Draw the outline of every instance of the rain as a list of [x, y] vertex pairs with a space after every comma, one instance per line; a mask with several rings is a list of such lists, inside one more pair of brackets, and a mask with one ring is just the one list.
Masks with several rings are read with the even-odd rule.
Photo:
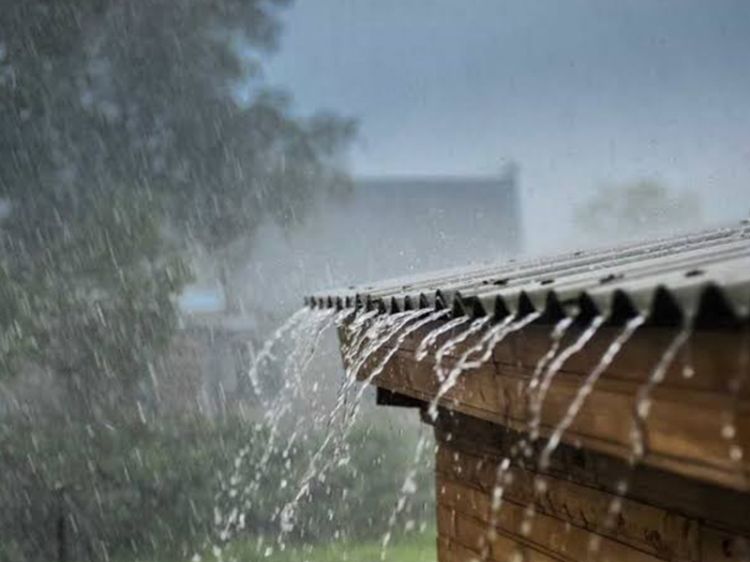
[[570, 3], [505, 1], [175, 0], [0, 0], [0, 562], [424, 562], [750, 560], [750, 106], [750, 6], [739, 0], [670, 3], [576, 0]]

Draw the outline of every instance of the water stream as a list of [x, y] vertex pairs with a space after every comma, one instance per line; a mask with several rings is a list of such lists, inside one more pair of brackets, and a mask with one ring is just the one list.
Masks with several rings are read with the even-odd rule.
[[434, 362], [434, 372], [438, 381], [443, 382], [446, 378], [442, 365], [444, 359], [448, 355], [459, 345], [473, 335], [482, 330], [490, 321], [490, 317], [483, 317], [473, 320], [468, 328], [463, 330], [453, 337], [450, 338], [439, 347], [435, 355]]
[[386, 559], [388, 547], [392, 538], [393, 532], [399, 516], [403, 511], [407, 504], [409, 497], [415, 494], [417, 489], [416, 477], [419, 465], [422, 461], [423, 452], [428, 441], [426, 432], [423, 430], [418, 440], [412, 461], [401, 486], [397, 500], [388, 520], [388, 525], [381, 542], [380, 560], [383, 561]]
[[[688, 321], [667, 346], [664, 350], [645, 383], [641, 385], [637, 391], [632, 414], [631, 447], [628, 459], [629, 469], [627, 475], [615, 484], [615, 494], [608, 506], [606, 516], [601, 528], [601, 533], [605, 534], [616, 526], [617, 517], [622, 511], [624, 499], [630, 489], [631, 479], [635, 470], [647, 453], [648, 449], [646, 426], [647, 420], [651, 410], [653, 392], [664, 380], [669, 369], [680, 351], [685, 345], [693, 333], [692, 322]], [[588, 547], [590, 553], [594, 554], [599, 551], [601, 544], [601, 539], [599, 535], [592, 535]]]
[[600, 377], [612, 363], [614, 359], [623, 347], [636, 331], [645, 321], [644, 315], [638, 315], [628, 321], [623, 329], [612, 342], [602, 356], [597, 364], [585, 379], [568, 408], [564, 416], [557, 425], [542, 450], [539, 461], [539, 467], [543, 471], [548, 468], [551, 456], [556, 449], [565, 433], [575, 419]]
[[[487, 531], [481, 537], [479, 546], [482, 562], [486, 561], [490, 555], [489, 545], [495, 538], [499, 512], [502, 506], [504, 490], [511, 482], [510, 468], [516, 460], [519, 453], [529, 451], [527, 456], [531, 456], [530, 448], [526, 441], [527, 437], [521, 435], [519, 442], [513, 445], [508, 454], [499, 462], [495, 471], [491, 495], [490, 512], [488, 519]], [[556, 324], [550, 334], [550, 344], [548, 350], [536, 363], [528, 388], [531, 394], [538, 385], [541, 375], [545, 368], [556, 355], [560, 347], [563, 338], [568, 329], [573, 323], [573, 318], [565, 317]], [[530, 436], [532, 423], [530, 422], [526, 432]]]
[[[338, 311], [303, 309], [295, 313], [266, 340], [246, 374], [262, 407], [262, 421], [254, 431], [262, 431], [267, 447], [249, 470], [249, 448], [240, 449], [223, 480], [214, 515], [216, 534], [215, 554], [246, 526], [244, 511], [263, 484], [273, 454], [288, 460], [279, 473], [281, 485], [294, 493], [271, 514], [280, 527], [275, 539], [258, 538], [256, 551], [261, 557], [286, 548], [286, 537], [295, 529], [299, 505], [311, 492], [312, 481], [324, 481], [328, 472], [349, 462], [349, 440], [364, 396], [411, 336], [431, 326], [415, 348], [414, 357], [419, 362], [431, 355], [438, 388], [425, 411], [435, 421], [441, 401], [468, 371], [478, 369], [491, 360], [495, 349], [507, 336], [535, 322], [542, 313], [533, 313], [520, 318], [507, 317], [493, 324], [489, 316], [472, 320], [467, 315], [447, 320], [451, 310], [420, 309], [389, 314], [375, 310], [347, 309]], [[504, 492], [512, 480], [511, 470], [520, 455], [535, 462], [539, 474], [534, 480], [533, 499], [526, 508], [520, 528], [522, 534], [531, 533], [537, 496], [545, 492], [547, 484], [541, 475], [549, 469], [551, 458], [602, 376], [646, 319], [642, 316], [631, 318], [615, 337], [577, 389], [572, 400], [544, 443], [536, 459], [531, 459], [540, 436], [545, 398], [566, 361], [586, 347], [604, 323], [604, 316], [596, 316], [566, 347], [562, 344], [574, 321], [566, 317], [557, 322], [550, 332], [548, 349], [536, 362], [527, 385], [528, 407], [527, 428], [496, 467], [487, 532], [481, 545], [482, 559], [487, 559], [489, 542], [494, 536]], [[304, 388], [311, 383], [306, 376], [323, 336], [334, 326], [343, 334], [340, 352], [346, 369], [332, 406], [312, 419], [323, 430], [318, 446], [308, 455], [304, 470], [290, 462], [295, 443], [308, 439], [313, 424], [301, 417], [295, 417], [294, 404], [311, 398]], [[633, 469], [648, 452], [647, 423], [653, 392], [664, 380], [668, 370], [692, 336], [692, 326], [686, 325], [668, 344], [645, 382], [640, 386], [634, 401], [629, 462]], [[417, 488], [416, 477], [429, 441], [422, 430], [381, 538], [380, 560], [385, 560], [397, 523]], [[629, 475], [615, 484], [616, 492], [608, 508], [603, 530], [611, 528], [620, 512], [630, 484]], [[737, 451], [732, 410], [726, 413], [721, 436], [729, 442], [729, 457], [741, 460], [743, 451]], [[746, 349], [739, 360], [738, 374], [730, 385], [736, 400], [748, 375], [750, 358]], [[276, 363], [280, 381], [273, 396], [269, 395], [268, 381], [259, 374]], [[600, 543], [595, 537], [589, 546], [592, 553], [597, 551]], [[457, 349], [467, 341], [472, 342], [455, 357]], [[435, 349], [440, 337], [453, 333]]]
[[[280, 516], [281, 526], [281, 542], [284, 535], [292, 531], [299, 502], [309, 493], [311, 480], [323, 478], [329, 469], [346, 461], [346, 443], [359, 411], [359, 405], [372, 380], [383, 370], [408, 335], [447, 314], [447, 311], [434, 311], [427, 308], [378, 317], [367, 330], [362, 339], [367, 341], [359, 352], [351, 356], [352, 365], [346, 369], [347, 386], [344, 390], [345, 395], [356, 382], [358, 374], [370, 358], [396, 336], [396, 342], [385, 354], [381, 360], [370, 372], [354, 394], [351, 404], [347, 407], [346, 400], [337, 402], [336, 407], [342, 410], [342, 421], [336, 431], [327, 431], [322, 442], [311, 457], [303, 476], [296, 486], [297, 492], [292, 499], [282, 508]], [[329, 456], [324, 456], [332, 443], [334, 448]]]
[[[440, 400], [455, 386], [461, 374], [466, 370], [478, 368], [491, 358], [494, 348], [506, 337], [510, 334], [521, 329], [542, 316], [540, 312], [534, 312], [514, 322], [511, 316], [505, 319], [486, 334], [487, 338], [483, 343], [480, 339], [480, 347], [475, 346], [466, 351], [459, 359], [446, 378], [441, 383], [436, 394], [431, 400], [428, 406], [428, 414], [433, 421], [437, 418]], [[484, 348], [485, 350], [480, 359], [470, 363], [467, 359], [476, 352]]]
[[[248, 474], [247, 465], [250, 449], [246, 447], [240, 449], [234, 458], [228, 474], [221, 478], [221, 487], [216, 499], [213, 521], [216, 532], [216, 543], [211, 547], [215, 557], [220, 558], [223, 546], [229, 542], [237, 532], [243, 531], [246, 523], [244, 512], [252, 507], [252, 500], [259, 488], [271, 457], [290, 444], [279, 442], [279, 433], [283, 419], [292, 412], [294, 400], [299, 394], [302, 383], [302, 374], [316, 352], [321, 336], [330, 326], [335, 318], [334, 311], [302, 309], [293, 315], [273, 333], [263, 345], [248, 371], [248, 377], [255, 381], [253, 388], [261, 405], [262, 419], [250, 427], [254, 433], [264, 432], [266, 443], [261, 456], [253, 461], [253, 470]], [[283, 382], [273, 398], [267, 398], [258, 376], [260, 367], [274, 360], [272, 348], [282, 345], [283, 336], [288, 336], [283, 343], [291, 347], [281, 365], [279, 380]]]
[[305, 317], [309, 315], [309, 310], [305, 307], [300, 309], [293, 314], [278, 328], [274, 332], [271, 337], [265, 341], [257, 355], [251, 358], [251, 366], [248, 370], [247, 377], [256, 396], [263, 403], [265, 398], [258, 375], [259, 369], [265, 365], [268, 361], [272, 361], [274, 358], [272, 351], [277, 344], [282, 341], [286, 333], [298, 325]]
[[600, 315], [593, 318], [588, 326], [579, 336], [574, 342], [560, 352], [548, 365], [539, 381], [538, 388], [535, 393], [531, 395], [529, 406], [530, 410], [529, 437], [533, 441], [538, 440], [541, 420], [542, 407], [547, 393], [555, 377], [567, 360], [575, 354], [581, 351], [584, 347], [594, 336], [600, 327], [604, 322], [604, 317]]
[[415, 353], [415, 357], [418, 362], [420, 362], [426, 358], [429, 353], [429, 348], [434, 345], [437, 340], [441, 335], [450, 331], [458, 327], [472, 319], [468, 316], [461, 316], [447, 322], [441, 326], [439, 326], [427, 334], [420, 343]]
[[549, 468], [552, 456], [561, 442], [565, 433], [575, 420], [589, 395], [593, 392], [595, 386], [601, 376], [612, 363], [617, 355], [628, 341], [645, 321], [645, 316], [639, 315], [630, 319], [609, 345], [594, 367], [585, 378], [563, 416], [558, 422], [544, 445], [538, 458], [537, 466], [538, 474], [534, 481], [534, 493], [533, 498], [526, 507], [520, 529], [521, 534], [528, 536], [531, 532], [536, 512], [536, 503], [539, 496], [545, 493], [548, 485], [543, 475]]

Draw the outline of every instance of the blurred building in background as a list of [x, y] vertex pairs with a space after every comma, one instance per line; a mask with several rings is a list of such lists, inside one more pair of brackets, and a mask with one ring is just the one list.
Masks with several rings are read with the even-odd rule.
[[[312, 210], [302, 224], [286, 232], [275, 225], [265, 225], [258, 234], [241, 279], [233, 284], [242, 288], [242, 312], [240, 317], [223, 314], [224, 300], [218, 285], [188, 288], [180, 301], [185, 317], [184, 326], [161, 372], [163, 385], [170, 387], [170, 395], [177, 398], [174, 408], [197, 407], [212, 416], [223, 411], [226, 401], [238, 392], [244, 394], [246, 362], [258, 345], [257, 334], [268, 333], [289, 314], [302, 305], [302, 296], [318, 290], [462, 265], [507, 259], [523, 251], [518, 167], [510, 163], [497, 176], [376, 177], [355, 179], [352, 190], [337, 201], [329, 201]], [[334, 352], [329, 363], [321, 371], [320, 377], [337, 377], [339, 372], [338, 356]]]
[[273, 225], [267, 225], [260, 234], [243, 276], [244, 300], [248, 309], [262, 310], [268, 316], [274, 311], [292, 311], [300, 305], [300, 295], [322, 289], [464, 265], [508, 259], [523, 251], [523, 227], [521, 218], [519, 176], [517, 165], [509, 164], [496, 176], [377, 177], [356, 179], [351, 192], [334, 202], [327, 202], [316, 208], [299, 228], [286, 232]]

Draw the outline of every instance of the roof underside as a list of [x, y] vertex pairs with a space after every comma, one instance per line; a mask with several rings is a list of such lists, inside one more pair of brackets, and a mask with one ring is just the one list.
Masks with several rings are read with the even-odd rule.
[[377, 308], [390, 313], [425, 307], [452, 308], [456, 314], [505, 316], [542, 312], [544, 317], [551, 320], [565, 316], [584, 317], [603, 315], [617, 323], [640, 313], [656, 324], [678, 324], [689, 318], [700, 324], [723, 325], [747, 322], [750, 311], [750, 223], [672, 238], [655, 240], [603, 250], [583, 251], [526, 261], [460, 268], [414, 277], [396, 279], [371, 285], [330, 291], [308, 297], [305, 303], [318, 308]]

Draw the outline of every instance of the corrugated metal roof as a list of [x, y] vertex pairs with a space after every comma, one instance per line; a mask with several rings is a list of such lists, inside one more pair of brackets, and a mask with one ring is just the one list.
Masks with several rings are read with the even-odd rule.
[[641, 313], [656, 323], [675, 323], [691, 317], [708, 323], [746, 321], [750, 313], [750, 225], [746, 220], [741, 225], [670, 238], [600, 250], [575, 252], [554, 257], [461, 268], [386, 281], [370, 285], [329, 291], [308, 297], [307, 304], [316, 307], [355, 307], [378, 308], [390, 312], [425, 307], [451, 307], [459, 314], [506, 316], [510, 314], [522, 315], [534, 311], [542, 311], [547, 317], [605, 315], [614, 321]]

